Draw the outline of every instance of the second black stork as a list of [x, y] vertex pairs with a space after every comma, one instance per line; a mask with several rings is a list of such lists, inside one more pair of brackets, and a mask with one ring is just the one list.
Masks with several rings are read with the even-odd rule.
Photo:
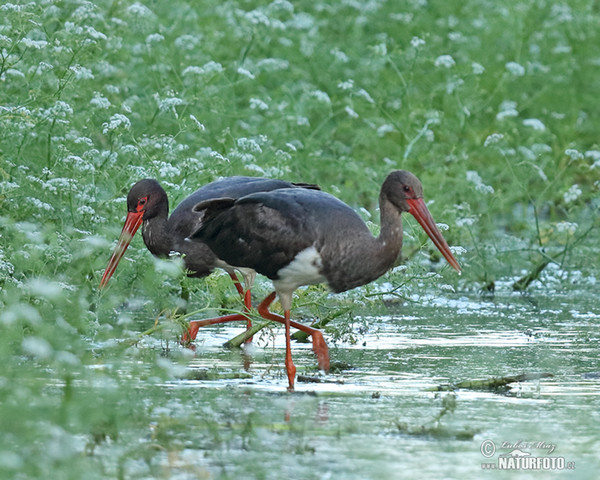
[[301, 189], [285, 189], [251, 194], [246, 197], [213, 199], [202, 202], [194, 207], [201, 226], [193, 233], [192, 238], [208, 245], [218, 257], [229, 264], [249, 268], [273, 280], [275, 290], [261, 305], [262, 315], [268, 319], [268, 307], [277, 293], [285, 313], [286, 357], [285, 361], [289, 385], [288, 390], [293, 391], [296, 369], [292, 360], [290, 344], [290, 313], [293, 291], [300, 286], [326, 282], [333, 292], [339, 293], [371, 282], [393, 267], [401, 251], [403, 232], [401, 214], [406, 211], [414, 216], [451, 266], [460, 273], [460, 267], [434, 221], [424, 202], [422, 185], [415, 175], [406, 171], [393, 171], [388, 175], [381, 188], [379, 200], [381, 230], [379, 237], [374, 237], [364, 222], [353, 209], [335, 197], [321, 191]]
[[[250, 290], [256, 274], [253, 269], [234, 266], [219, 259], [208, 246], [202, 243], [185, 240], [198, 228], [198, 215], [191, 209], [200, 202], [222, 197], [240, 198], [256, 192], [267, 192], [282, 188], [291, 189], [319, 189], [316, 185], [289, 182], [282, 180], [237, 176], [224, 178], [201, 187], [181, 202], [169, 216], [169, 204], [166, 192], [155, 179], [144, 179], [134, 184], [127, 196], [127, 215], [120, 237], [100, 282], [100, 289], [105, 286], [115, 271], [119, 262], [140, 226], [144, 243], [150, 252], [156, 256], [167, 257], [172, 251], [181, 254], [190, 277], [203, 277], [209, 275], [217, 266], [225, 269], [234, 282], [239, 293], [243, 298], [246, 312], [251, 309], [251, 297]], [[313, 337], [313, 349], [318, 358], [320, 369], [329, 370], [329, 360], [328, 349], [320, 331], [292, 321], [292, 326], [302, 330]], [[233, 321], [246, 320], [250, 328], [248, 317], [234, 314], [205, 320], [192, 321], [185, 338], [191, 340], [195, 338], [200, 326]], [[241, 272], [244, 278], [245, 293], [237, 277], [236, 271]], [[268, 319], [285, 323], [284, 317], [274, 318], [270, 315]]]

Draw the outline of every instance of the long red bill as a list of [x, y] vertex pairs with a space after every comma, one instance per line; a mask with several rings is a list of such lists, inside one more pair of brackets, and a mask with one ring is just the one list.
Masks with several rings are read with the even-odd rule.
[[461, 268], [451, 251], [446, 241], [437, 227], [435, 222], [425, 204], [424, 200], [421, 197], [416, 199], [408, 199], [407, 201], [410, 207], [409, 213], [413, 215], [451, 266], [460, 273], [461, 272]]
[[131, 241], [136, 232], [142, 223], [143, 219], [143, 212], [129, 212], [127, 215], [126, 220], [116, 246], [111, 257], [101, 280], [100, 285], [101, 290], [105, 286], [115, 271], [120, 260], [123, 256]]

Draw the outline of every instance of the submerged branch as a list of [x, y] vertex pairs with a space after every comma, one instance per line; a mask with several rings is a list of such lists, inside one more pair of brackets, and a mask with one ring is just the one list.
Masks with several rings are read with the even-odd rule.
[[249, 329], [238, 335], [232, 339], [224, 343], [223, 346], [226, 348], [238, 348], [248, 339], [273, 322], [267, 321], [260, 324], [256, 323]]
[[512, 285], [513, 290], [518, 291], [524, 291], [532, 282], [538, 278], [543, 269], [552, 261], [546, 258], [545, 258], [535, 266], [529, 273], [522, 277], [518, 280]]
[[517, 383], [545, 378], [552, 378], [554, 375], [550, 373], [530, 373], [518, 375], [501, 377], [492, 377], [487, 379], [467, 380], [454, 384], [442, 384], [426, 390], [429, 391], [453, 391], [457, 389], [463, 389], [491, 391], [506, 389], [510, 383]]

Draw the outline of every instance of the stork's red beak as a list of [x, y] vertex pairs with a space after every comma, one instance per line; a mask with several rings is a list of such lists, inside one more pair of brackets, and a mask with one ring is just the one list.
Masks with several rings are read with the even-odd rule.
[[410, 207], [409, 213], [413, 215], [451, 266], [460, 273], [461, 272], [461, 268], [451, 251], [446, 241], [437, 227], [435, 222], [424, 202], [423, 198], [418, 198], [414, 199], [408, 199], [407, 201]]
[[104, 273], [100, 283], [100, 288], [103, 288], [107, 283], [115, 271], [120, 260], [123, 256], [131, 241], [136, 232], [142, 223], [144, 211], [138, 212], [129, 212], [128, 214], [116, 247], [115, 248]]

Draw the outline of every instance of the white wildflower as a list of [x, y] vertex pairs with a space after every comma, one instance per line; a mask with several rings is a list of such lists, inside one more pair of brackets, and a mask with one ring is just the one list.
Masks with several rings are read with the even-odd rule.
[[64, 23], [64, 27], [65, 31], [71, 34], [78, 35], [82, 35], [83, 33], [83, 28], [78, 24], [74, 24], [76, 23], [68, 21]]
[[564, 233], [562, 232], [567, 232], [570, 234], [574, 234], [578, 226], [578, 224], [576, 223], [563, 221], [556, 224], [556, 228], [557, 232]]
[[80, 215], [85, 216], [91, 216], [95, 214], [96, 213], [94, 209], [88, 205], [81, 205], [81, 206], [77, 208], [77, 211]]
[[522, 156], [527, 160], [531, 162], [535, 161], [537, 157], [535, 153], [530, 149], [524, 146], [518, 146], [517, 149], [518, 153]]
[[545, 153], [552, 153], [553, 150], [552, 147], [546, 144], [542, 143], [536, 143], [531, 146], [531, 148], [535, 153], [539, 155]]
[[555, 19], [560, 23], [567, 23], [572, 21], [573, 19], [571, 8], [567, 3], [553, 3], [551, 8], [551, 12], [550, 14], [551, 18]]
[[572, 52], [572, 48], [568, 45], [558, 45], [553, 48], [552, 53], [557, 54], [569, 54]]
[[349, 61], [349, 57], [342, 51], [336, 47], [331, 50], [330, 51], [331, 55], [333, 55], [336, 61], [340, 62], [341, 63], [348, 63]]
[[163, 99], [162, 99], [155, 93], [154, 97], [160, 112], [164, 112], [171, 111], [175, 114], [176, 118], [177, 116], [175, 109], [175, 107], [186, 103], [180, 98], [173, 96]]
[[362, 97], [368, 102], [372, 104], [376, 103], [367, 91], [363, 89], [359, 89], [356, 93], [356, 95]]
[[377, 135], [381, 137], [385, 136], [385, 134], [395, 131], [395, 129], [393, 125], [389, 124], [385, 124], [380, 126], [379, 126], [376, 131]]
[[24, 320], [30, 324], [38, 324], [42, 322], [42, 318], [37, 309], [35, 309], [31, 304], [14, 304], [0, 312], [0, 324], [8, 326], [13, 324], [20, 319]]
[[459, 227], [468, 226], [466, 227], [471, 226], [476, 223], [476, 219], [472, 217], [463, 217], [465, 218], [460, 218], [456, 220], [456, 225]]
[[566, 204], [567, 203], [571, 203], [578, 199], [582, 192], [578, 184], [574, 184], [564, 193], [563, 198]]
[[198, 66], [187, 66], [182, 72], [182, 76], [187, 76], [192, 74], [197, 75], [202, 75], [204, 72], [202, 68]]
[[497, 120], [502, 120], [508, 117], [515, 117], [519, 114], [517, 110], [517, 103], [509, 100], [504, 100], [500, 105], [499, 110], [500, 110], [496, 117]]
[[103, 33], [98, 31], [94, 28], [90, 26], [85, 26], [86, 34], [87, 32], [88, 36], [95, 40], [107, 40], [107, 36]]
[[257, 65], [261, 70], [269, 72], [273, 72], [279, 70], [285, 70], [289, 68], [289, 61], [282, 59], [271, 58], [267, 58], [259, 61]]
[[43, 202], [37, 198], [33, 197], [26, 197], [26, 202], [33, 206], [36, 210], [40, 211], [53, 212], [55, 208], [51, 205], [47, 203]]
[[464, 43], [466, 41], [464, 35], [460, 32], [454, 31], [449, 33], [448, 34], [448, 39], [454, 42], [460, 43]]
[[351, 79], [349, 79], [338, 83], [337, 87], [341, 89], [342, 90], [351, 90], [354, 86], [354, 81]]
[[513, 61], [506, 63], [505, 67], [512, 75], [517, 76], [519, 77], [524, 75], [525, 73], [525, 68], [517, 62], [511, 62]]
[[111, 102], [99, 92], [94, 92], [94, 97], [90, 100], [90, 104], [94, 107], [100, 109], [107, 109], [111, 106]]
[[238, 67], [237, 72], [238, 74], [246, 77], [250, 79], [254, 79], [255, 77], [250, 71], [244, 68], [240, 67]]
[[15, 268], [13, 264], [5, 260], [3, 253], [3, 252], [0, 251], [0, 272], [3, 272], [4, 274], [13, 275], [15, 270]]
[[146, 44], [150, 46], [150, 45], [164, 41], [164, 36], [158, 33], [154, 33], [149, 35], [146, 37]]
[[259, 25], [261, 24], [269, 27], [271, 23], [269, 17], [263, 12], [257, 9], [251, 11], [243, 12], [243, 16], [251, 23], [255, 25]]
[[265, 175], [265, 170], [261, 167], [253, 163], [249, 163], [244, 166], [245, 170], [255, 172], [261, 175]]
[[25, 337], [21, 344], [22, 349], [26, 355], [30, 355], [39, 359], [48, 359], [53, 355], [53, 350], [50, 344], [45, 339], [38, 337], [33, 336]]
[[3, 75], [15, 77], [25, 78], [25, 74], [19, 70], [11, 68], [7, 68]]
[[476, 190], [482, 193], [489, 194], [493, 194], [495, 189], [491, 186], [484, 184], [479, 174], [475, 171], [466, 171], [466, 179], [475, 185]]
[[287, 152], [284, 151], [280, 149], [276, 149], [275, 155], [276, 159], [282, 162], [287, 163], [292, 160], [292, 156]]
[[103, 134], [107, 134], [110, 132], [115, 131], [119, 129], [128, 130], [131, 128], [131, 123], [129, 119], [125, 115], [117, 113], [111, 116], [109, 122], [103, 123]]
[[537, 131], [545, 131], [546, 129], [544, 123], [539, 120], [540, 119], [538, 119], [532, 118], [523, 120], [523, 125], [529, 127], [530, 127]]
[[202, 69], [204, 73], [220, 73], [224, 71], [224, 70], [223, 66], [219, 63], [214, 61], [209, 61], [203, 65]]
[[412, 47], [417, 48], [426, 44], [425, 40], [417, 36], [413, 36], [410, 43]]
[[567, 155], [570, 159], [574, 161], [577, 160], [582, 160], [585, 156], [577, 150], [575, 149], [569, 149], [565, 150], [565, 155]]
[[461, 246], [450, 246], [450, 249], [452, 253], [456, 256], [460, 256], [468, 252], [469, 251], [465, 248]]
[[74, 65], [69, 68], [74, 74], [75, 78], [79, 80], [95, 79], [93, 78], [95, 78], [91, 70], [87, 68], [80, 65]]
[[269, 108], [268, 104], [262, 100], [257, 98], [250, 98], [249, 103], [251, 109], [262, 110], [262, 111], [270, 109]]
[[437, 67], [450, 68], [455, 67], [456, 63], [452, 56], [445, 54], [447, 55], [442, 55], [437, 57], [434, 62], [434, 66]]
[[55, 300], [63, 296], [64, 292], [59, 283], [45, 278], [33, 278], [26, 283], [26, 290], [33, 296], [46, 298], [50, 300]]
[[310, 92], [310, 96], [311, 96], [319, 101], [323, 103], [330, 104], [331, 104], [331, 100], [328, 94], [325, 92], [321, 90], [314, 90]]
[[21, 39], [21, 42], [25, 47], [34, 49], [39, 50], [47, 46], [49, 42], [42, 40], [33, 40], [26, 37], [25, 37]]
[[129, 154], [134, 156], [138, 156], [139, 154], [139, 150], [135, 145], [127, 144], [120, 147], [120, 152], [124, 154]]
[[40, 61], [37, 65], [35, 65], [30, 68], [29, 68], [28, 72], [37, 75], [41, 75], [47, 71], [54, 69], [53, 65], [49, 63], [44, 61]]
[[349, 117], [354, 118], [359, 118], [359, 116], [357, 112], [353, 110], [350, 106], [346, 106], [345, 108], [345, 112], [347, 113]]
[[57, 101], [50, 109], [51, 114], [56, 118], [64, 119], [68, 116], [73, 114], [73, 110], [71, 106], [67, 103], [63, 101]]
[[[95, 12], [96, 6], [90, 2], [86, 2], [80, 6], [71, 14], [71, 18], [73, 18], [81, 21], [89, 19], [101, 19], [101, 16]], [[58, 18], [60, 14], [61, 10], [57, 8], [57, 9], [53, 14]], [[48, 16], [48, 8], [44, 13]]]
[[473, 74], [476, 75], [480, 75], [484, 73], [485, 69], [480, 63], [476, 62], [472, 62], [472, 66], [471, 64]]
[[392, 13], [389, 18], [392, 20], [407, 24], [411, 23], [414, 17], [414, 14], [410, 12], [403, 12], [401, 13]]
[[[457, 78], [455, 77], [447, 83], [446, 87], [446, 91], [449, 95], [453, 93], [458, 88], [464, 84], [464, 80], [461, 78]], [[470, 114], [466, 106], [463, 110], [468, 117]]]
[[171, 177], [179, 176], [181, 173], [180, 169], [167, 162], [161, 161], [152, 162], [154, 167], [157, 168], [160, 177], [173, 178]]
[[589, 158], [595, 162], [590, 166], [590, 169], [600, 168], [600, 151], [596, 150], [589, 150], [585, 152], [585, 158]]
[[0, 192], [5, 193], [11, 190], [13, 190], [19, 188], [19, 184], [12, 182], [7, 181], [4, 181], [0, 182]]
[[201, 75], [213, 73], [220, 73], [224, 71], [223, 67], [219, 62], [209, 61], [201, 67], [195, 66], [190, 66], [183, 70], [182, 75], [187, 75], [192, 74]]
[[59, 177], [48, 180], [47, 184], [51, 185], [55, 190], [62, 189], [60, 190], [67, 191], [72, 188], [77, 183], [74, 179]]
[[142, 17], [153, 17], [154, 13], [147, 7], [139, 2], [135, 2], [135, 3], [131, 5], [126, 9], [127, 13], [133, 16]]
[[504, 135], [500, 133], [495, 133], [488, 135], [484, 142], [484, 146], [487, 147], [494, 145], [500, 142], [504, 137]]
[[177, 47], [183, 50], [187, 50], [191, 51], [196, 49], [200, 45], [202, 41], [202, 36], [197, 34], [195, 35], [189, 34], [185, 34], [177, 38], [176, 38], [174, 42]]
[[200, 131], [205, 131], [206, 129], [206, 128], [194, 115], [190, 114], [190, 118], [196, 125]]
[[75, 167], [74, 168], [81, 172], [88, 173], [95, 173], [95, 168], [89, 161], [85, 160], [78, 156], [74, 155], [68, 155], [64, 160], [64, 162], [71, 164]]
[[81, 364], [81, 362], [78, 357], [74, 354], [70, 352], [64, 351], [60, 351], [56, 353], [56, 361], [64, 365], [73, 366], [77, 366]]
[[387, 46], [386, 44], [382, 42], [372, 47], [374, 55], [383, 56], [387, 55]]
[[243, 150], [257, 153], [263, 152], [260, 146], [254, 139], [250, 139], [243, 137], [237, 139], [237, 147]]

